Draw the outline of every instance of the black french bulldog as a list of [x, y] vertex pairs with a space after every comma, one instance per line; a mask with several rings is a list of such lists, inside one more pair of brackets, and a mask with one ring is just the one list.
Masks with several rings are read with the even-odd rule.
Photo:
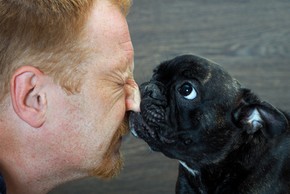
[[168, 157], [179, 160], [179, 174], [176, 186], [176, 193], [229, 194], [281, 194], [290, 193], [290, 129], [289, 125], [290, 115], [261, 100], [249, 90], [241, 87], [239, 83], [218, 65], [211, 61], [197, 56], [189, 55], [183, 55], [162, 63], [154, 70], [154, 75], [150, 81], [141, 85], [141, 113], [131, 113], [129, 122], [132, 133], [146, 141], [154, 151], [159, 151]]

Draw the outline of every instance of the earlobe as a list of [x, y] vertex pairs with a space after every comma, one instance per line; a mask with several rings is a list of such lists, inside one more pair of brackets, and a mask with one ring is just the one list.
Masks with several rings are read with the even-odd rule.
[[45, 120], [46, 105], [47, 106], [45, 93], [43, 93], [41, 89], [43, 85], [44, 81], [44, 75], [41, 71], [34, 67], [30, 66], [23, 66], [16, 70], [11, 79], [11, 95], [13, 107], [15, 112], [20, 118], [31, 126], [36, 128], [41, 127]]

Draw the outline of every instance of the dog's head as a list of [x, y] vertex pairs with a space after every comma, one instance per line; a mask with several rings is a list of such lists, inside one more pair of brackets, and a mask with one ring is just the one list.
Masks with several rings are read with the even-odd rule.
[[197, 56], [189, 55], [183, 55], [162, 63], [155, 69], [151, 80], [145, 83], [140, 86], [141, 94], [141, 113], [131, 113], [130, 118], [130, 127], [133, 134], [145, 140], [153, 150], [163, 152], [166, 156], [184, 161], [207, 163], [220, 160], [240, 141], [241, 137], [253, 135], [263, 135], [268, 138], [279, 135], [284, 131], [288, 123], [284, 115], [269, 104], [261, 101], [248, 90], [241, 88], [240, 84], [218, 65], [211, 61]]

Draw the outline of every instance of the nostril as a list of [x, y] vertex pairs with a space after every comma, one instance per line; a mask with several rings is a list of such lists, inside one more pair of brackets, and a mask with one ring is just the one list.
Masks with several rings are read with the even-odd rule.
[[153, 90], [151, 93], [151, 97], [158, 100], [161, 100], [163, 96], [162, 95], [160, 91], [161, 90]]
[[144, 85], [140, 88], [141, 94], [142, 99], [144, 97], [149, 97], [147, 96], [151, 97], [153, 91], [150, 89], [149, 85], [144, 86]]
[[141, 88], [142, 97], [148, 97], [158, 100], [160, 100], [164, 98], [160, 89], [157, 85], [153, 83], [150, 83], [146, 85]]

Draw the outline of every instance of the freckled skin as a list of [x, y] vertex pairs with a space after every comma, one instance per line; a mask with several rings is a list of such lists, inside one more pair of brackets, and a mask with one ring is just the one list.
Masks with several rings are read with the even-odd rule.
[[[86, 39], [90, 40], [88, 47], [91, 52], [91, 57], [86, 63], [86, 73], [81, 92], [73, 96], [73, 104], [78, 104], [76, 115], [83, 115], [74, 125], [79, 126], [78, 132], [83, 131], [76, 140], [82, 148], [81, 153], [87, 156], [84, 162], [92, 171], [102, 178], [102, 176], [97, 173], [98, 169], [107, 168], [114, 168], [115, 162], [116, 164], [120, 157], [119, 149], [120, 145], [120, 136], [126, 134], [127, 130], [119, 128], [123, 121], [126, 111], [131, 110], [138, 111], [140, 100], [138, 87], [133, 78], [134, 63], [133, 62], [134, 52], [126, 20], [124, 16], [116, 6], [106, 1], [100, 1], [97, 5], [86, 25], [87, 35]], [[107, 158], [105, 165], [102, 160], [105, 154]], [[119, 136], [115, 137], [118, 132]]]

